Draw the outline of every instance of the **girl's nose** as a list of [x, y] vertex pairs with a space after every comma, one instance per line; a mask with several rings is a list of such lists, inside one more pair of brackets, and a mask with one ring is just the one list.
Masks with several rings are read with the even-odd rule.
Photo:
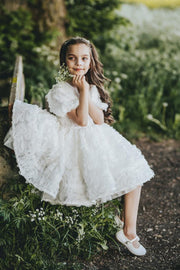
[[83, 64], [82, 63], [82, 60], [79, 58], [77, 58], [76, 64], [79, 65]]

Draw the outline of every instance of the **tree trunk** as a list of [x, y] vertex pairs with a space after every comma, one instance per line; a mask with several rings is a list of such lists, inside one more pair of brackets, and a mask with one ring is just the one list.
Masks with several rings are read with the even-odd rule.
[[18, 9], [20, 7], [26, 8], [27, 6], [26, 2], [22, 0], [4, 0], [3, 3], [5, 7], [8, 11], [14, 11]]
[[56, 29], [59, 31], [59, 35], [58, 35], [55, 47], [59, 47], [59, 43], [60, 45], [66, 38], [66, 31], [65, 26], [67, 11], [66, 13], [65, 1], [63, 0], [39, 0], [34, 4], [29, 4], [22, 0], [3, 0], [5, 8], [9, 11], [14, 11], [20, 8], [20, 7], [23, 8], [28, 9], [32, 11], [32, 15], [34, 20], [37, 24], [37, 26], [40, 32], [43, 32], [48, 30], [52, 30], [52, 31]]

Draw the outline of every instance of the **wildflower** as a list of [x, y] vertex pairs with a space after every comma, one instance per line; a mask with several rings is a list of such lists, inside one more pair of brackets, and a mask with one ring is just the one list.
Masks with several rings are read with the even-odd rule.
[[167, 107], [168, 105], [168, 103], [166, 102], [164, 102], [162, 103], [163, 107]]
[[57, 84], [58, 83], [64, 81], [68, 81], [69, 79], [73, 77], [73, 75], [69, 73], [68, 67], [63, 64], [64, 65], [61, 65], [59, 69], [58, 74], [55, 78]]
[[120, 74], [121, 78], [126, 79], [128, 78], [128, 75], [124, 73], [122, 73]]
[[148, 114], [147, 117], [149, 120], [152, 120], [153, 118], [152, 114]]
[[41, 52], [41, 48], [40, 47], [36, 47], [35, 49], [34, 47], [34, 51], [38, 52], [39, 54]]
[[[32, 194], [38, 194], [38, 190], [36, 188], [32, 188], [31, 191]], [[41, 88], [41, 85], [40, 86]]]
[[116, 83], [120, 83], [121, 81], [122, 80], [118, 77], [116, 77], [115, 80]]
[[115, 76], [119, 75], [118, 74], [118, 72], [116, 71], [112, 71], [112, 74]]
[[83, 240], [84, 236], [85, 238], [84, 224], [83, 223], [79, 223], [80, 229], [79, 227], [77, 241], [78, 243]]

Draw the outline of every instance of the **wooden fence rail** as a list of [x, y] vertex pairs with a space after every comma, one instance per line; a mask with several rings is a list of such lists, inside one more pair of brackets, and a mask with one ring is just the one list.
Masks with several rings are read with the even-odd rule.
[[15, 99], [21, 100], [22, 101], [24, 100], [25, 92], [25, 80], [23, 72], [23, 59], [21, 55], [18, 55], [16, 58], [15, 66], [13, 75], [11, 88], [9, 100], [8, 105], [8, 110], [9, 120], [11, 124], [12, 116], [12, 112], [13, 106]]

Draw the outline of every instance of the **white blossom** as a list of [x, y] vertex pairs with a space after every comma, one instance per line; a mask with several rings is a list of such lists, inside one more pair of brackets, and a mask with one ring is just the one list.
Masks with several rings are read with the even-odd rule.
[[152, 120], [153, 118], [152, 114], [148, 114], [147, 117], [149, 120]]
[[116, 83], [120, 83], [121, 81], [122, 80], [118, 77], [116, 77], [115, 80]]
[[168, 103], [166, 102], [164, 102], [162, 103], [163, 107], [167, 107], [168, 105]]

